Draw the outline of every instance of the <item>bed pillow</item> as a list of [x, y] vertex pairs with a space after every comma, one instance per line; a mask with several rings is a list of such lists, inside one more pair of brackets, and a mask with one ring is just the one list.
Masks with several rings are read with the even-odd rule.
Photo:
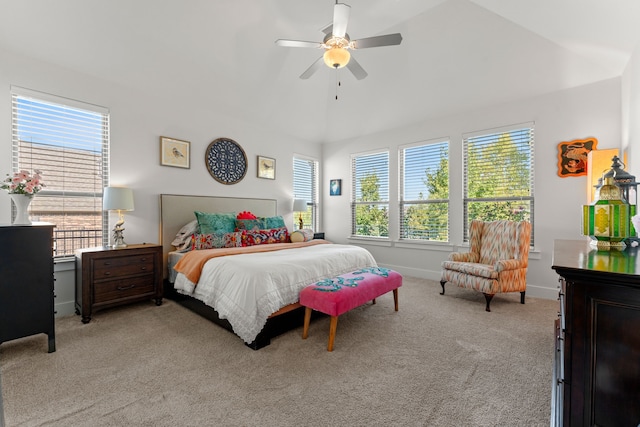
[[190, 248], [191, 244], [192, 235], [198, 233], [198, 228], [199, 230], [197, 219], [193, 220], [185, 225], [179, 230], [171, 244], [173, 246], [179, 251], [186, 250]]
[[284, 226], [279, 228], [259, 230], [244, 230], [242, 237], [242, 246], [250, 246], [263, 244], [280, 243], [286, 243], [290, 242], [288, 229]]
[[257, 219], [257, 217], [252, 213], [248, 211], [243, 211], [239, 213], [238, 213], [236, 217], [236, 219]]
[[256, 218], [257, 219], [235, 219], [235, 231], [247, 230], [251, 230], [255, 231], [268, 228], [264, 226], [264, 220]]
[[264, 229], [272, 229], [281, 228], [286, 226], [284, 220], [282, 216], [273, 216], [271, 217], [265, 217], [261, 218], [264, 222], [263, 230]]
[[290, 234], [290, 238], [291, 242], [305, 242], [313, 240], [314, 234], [313, 230], [309, 229], [301, 229], [295, 231]]
[[222, 248], [242, 247], [242, 232], [233, 232], [231, 233], [220, 233], [198, 234], [194, 235], [191, 241], [191, 250], [197, 250]]
[[231, 233], [235, 231], [235, 213], [207, 213], [198, 211], [194, 211], [200, 229], [200, 233], [204, 234], [227, 233]]

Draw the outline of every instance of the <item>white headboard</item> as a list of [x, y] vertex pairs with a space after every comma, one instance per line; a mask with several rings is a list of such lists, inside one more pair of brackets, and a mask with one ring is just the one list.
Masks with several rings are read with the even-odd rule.
[[160, 194], [160, 215], [161, 219], [160, 232], [160, 238], [163, 248], [163, 258], [165, 275], [167, 254], [174, 249], [171, 243], [179, 230], [186, 224], [195, 219], [194, 211], [211, 212], [219, 213], [249, 211], [258, 216], [277, 216], [277, 201], [273, 199], [265, 199], [201, 196]]

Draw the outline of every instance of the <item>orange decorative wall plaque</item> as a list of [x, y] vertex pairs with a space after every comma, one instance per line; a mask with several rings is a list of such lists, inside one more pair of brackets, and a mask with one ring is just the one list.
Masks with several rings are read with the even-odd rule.
[[575, 140], [567, 142], [562, 142], [558, 144], [558, 176], [563, 177], [587, 175], [587, 162], [589, 152], [596, 149], [597, 143], [597, 138], [588, 138], [590, 139]]

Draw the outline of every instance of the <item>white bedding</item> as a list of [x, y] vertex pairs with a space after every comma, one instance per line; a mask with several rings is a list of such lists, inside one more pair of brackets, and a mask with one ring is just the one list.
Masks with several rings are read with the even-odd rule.
[[367, 250], [357, 246], [334, 244], [322, 244], [312, 246], [268, 252], [226, 256], [211, 259], [207, 261], [197, 284], [191, 283], [181, 272], [177, 275], [174, 286], [178, 292], [195, 297], [216, 310], [221, 318], [229, 321], [235, 333], [247, 343], [253, 342], [266, 323], [268, 317], [286, 305], [297, 302], [301, 289], [324, 278], [328, 278], [354, 271], [361, 268], [377, 266], [375, 259]]

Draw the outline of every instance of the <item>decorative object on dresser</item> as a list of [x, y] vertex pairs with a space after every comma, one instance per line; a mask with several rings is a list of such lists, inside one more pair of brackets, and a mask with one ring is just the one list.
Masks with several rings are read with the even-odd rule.
[[163, 296], [162, 277], [162, 246], [154, 244], [132, 244], [125, 248], [113, 249], [106, 247], [101, 247], [81, 249], [76, 252], [76, 313], [81, 314], [83, 323], [90, 322], [93, 312], [102, 309], [143, 300], [155, 299], [156, 305], [161, 305]]
[[121, 211], [133, 211], [134, 207], [133, 194], [131, 189], [123, 187], [105, 187], [103, 195], [103, 210], [117, 210], [119, 217], [119, 219], [114, 226], [113, 230], [114, 248], [122, 248], [128, 245], [124, 242], [123, 231], [125, 230], [123, 226], [124, 222], [124, 217]]
[[41, 176], [42, 172], [36, 169], [33, 175], [28, 171], [22, 170], [16, 172], [12, 175], [7, 174], [6, 179], [0, 184], [0, 188], [7, 191], [10, 196], [12, 201], [16, 208], [12, 223], [16, 225], [30, 225], [31, 223], [28, 212], [28, 208], [33, 198], [45, 185], [42, 181]]
[[298, 212], [299, 214], [298, 222], [299, 230], [302, 230], [304, 227], [302, 214], [307, 211], [307, 201], [304, 199], [299, 199], [295, 198], [293, 204], [293, 212]]
[[617, 156], [613, 156], [611, 170], [605, 173], [596, 189], [594, 202], [588, 205], [583, 205], [582, 233], [592, 239], [591, 244], [601, 249], [608, 249], [621, 250], [625, 248], [627, 240], [636, 240], [634, 227], [630, 219], [636, 212], [637, 197], [635, 177], [622, 169], [623, 165]]
[[628, 247], [624, 250], [600, 250], [591, 246], [587, 241], [555, 240], [552, 267], [560, 275], [559, 298], [560, 304], [559, 317], [555, 320], [556, 342], [556, 357], [554, 362], [553, 375], [551, 425], [566, 426], [621, 425], [635, 426], [640, 424], [640, 368], [638, 355], [640, 351], [640, 262], [636, 247]]
[[169, 166], [190, 169], [190, 142], [162, 136], [160, 138], [160, 153], [161, 157], [160, 161], [162, 166]]
[[258, 178], [271, 179], [275, 179], [275, 173], [276, 163], [275, 159], [262, 156], [257, 156], [258, 168], [257, 174]]
[[223, 184], [228, 185], [238, 183], [245, 177], [247, 168], [247, 158], [245, 152], [239, 144], [230, 138], [218, 138], [209, 144], [205, 152], [205, 162], [207, 169], [212, 177], [217, 181]]
[[0, 325], [0, 343], [34, 334], [45, 333], [48, 337], [48, 352], [55, 352], [54, 307], [53, 244], [53, 225], [42, 223], [28, 226], [0, 226], [0, 240], [2, 244], [2, 255], [0, 259]]
[[450, 282], [459, 286], [482, 292], [486, 300], [486, 311], [490, 312], [490, 303], [495, 293], [510, 292], [521, 292], [521, 304], [525, 304], [526, 278], [528, 263], [528, 257], [531, 241], [531, 224], [525, 220], [520, 222], [504, 220], [486, 222], [474, 219], [469, 226], [469, 252], [461, 253], [456, 252], [449, 254], [449, 259], [442, 262], [441, 282], [442, 292], [444, 296], [446, 282]]

